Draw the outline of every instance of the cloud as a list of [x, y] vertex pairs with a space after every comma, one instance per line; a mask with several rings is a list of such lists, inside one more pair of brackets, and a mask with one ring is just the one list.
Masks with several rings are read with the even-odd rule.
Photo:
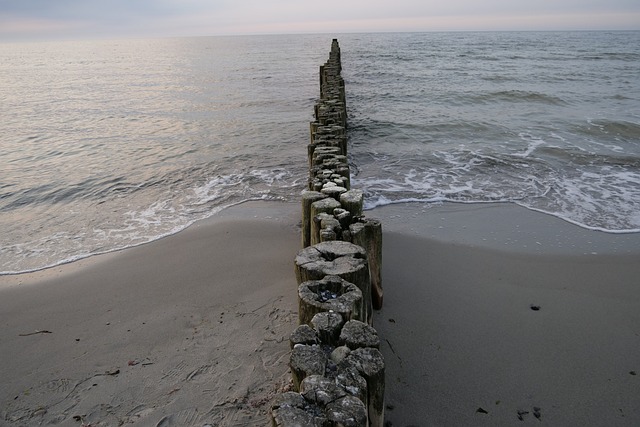
[[0, 0], [0, 38], [20, 38], [129, 36], [246, 34], [269, 33], [384, 31], [416, 31], [482, 29], [602, 29], [640, 29], [640, 3], [636, 0], [539, 0], [526, 2], [510, 0], [392, 0], [325, 0], [320, 3], [316, 0], [115, 0], [106, 1], [85, 0]]

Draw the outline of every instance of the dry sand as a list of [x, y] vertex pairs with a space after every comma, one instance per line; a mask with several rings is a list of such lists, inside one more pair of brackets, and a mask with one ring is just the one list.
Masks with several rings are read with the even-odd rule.
[[[375, 317], [387, 365], [386, 419], [394, 426], [466, 425], [640, 425], [640, 265], [640, 235], [612, 235], [584, 230], [552, 217], [508, 205], [446, 205], [428, 208], [418, 204], [379, 208], [367, 214], [383, 220], [385, 306]], [[130, 423], [142, 426], [267, 425], [267, 402], [289, 383], [287, 339], [297, 320], [293, 258], [299, 247], [298, 205], [254, 203], [236, 207], [171, 237], [150, 244], [29, 275], [0, 277], [0, 424], [28, 426], [44, 424], [113, 426]]]

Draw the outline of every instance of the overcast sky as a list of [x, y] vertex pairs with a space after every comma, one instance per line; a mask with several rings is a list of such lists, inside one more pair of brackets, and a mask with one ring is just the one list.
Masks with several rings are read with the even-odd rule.
[[640, 0], [298, 0], [12, 0], [0, 0], [0, 40], [37, 39], [169, 36], [287, 33], [316, 33], [465, 30], [545, 30], [640, 29]]

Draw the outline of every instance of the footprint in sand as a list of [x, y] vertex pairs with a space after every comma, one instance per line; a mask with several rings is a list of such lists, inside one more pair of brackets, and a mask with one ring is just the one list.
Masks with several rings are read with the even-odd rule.
[[183, 377], [184, 373], [188, 366], [187, 366], [186, 362], [182, 361], [165, 373], [163, 374], [162, 378], [163, 380], [168, 378], [173, 379], [178, 379], [182, 377]]
[[198, 419], [199, 414], [197, 408], [189, 408], [170, 415], [164, 417], [157, 423], [155, 427], [161, 427], [182, 426], [193, 425]]

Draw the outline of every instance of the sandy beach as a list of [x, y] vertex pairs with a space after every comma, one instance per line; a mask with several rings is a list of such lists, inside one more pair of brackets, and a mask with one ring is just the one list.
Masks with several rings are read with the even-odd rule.
[[387, 365], [387, 419], [397, 426], [493, 426], [500, 425], [603, 426], [640, 424], [640, 377], [640, 242], [640, 234], [616, 235], [586, 230], [553, 217], [511, 205], [466, 205], [446, 204], [432, 209], [417, 204], [412, 206], [390, 206], [374, 211], [386, 227], [384, 235], [384, 269], [385, 305], [375, 319]]
[[[640, 235], [612, 235], [582, 229], [559, 219], [511, 205], [444, 205], [433, 207], [415, 204], [382, 207], [366, 213], [383, 221], [384, 235], [383, 271], [385, 306], [375, 314], [374, 325], [380, 334], [387, 367], [386, 419], [392, 426], [461, 425], [639, 425], [640, 421], [640, 287]], [[278, 391], [288, 387], [288, 336], [297, 322], [293, 259], [300, 246], [298, 204], [250, 203], [231, 208], [180, 233], [152, 243], [31, 274], [0, 277], [0, 381], [0, 424], [11, 426], [54, 425], [226, 426], [267, 424], [268, 403]]]
[[74, 426], [86, 425], [101, 426], [138, 425], [143, 426], [266, 425], [268, 404], [276, 392], [290, 383], [287, 366], [289, 350], [288, 337], [298, 318], [292, 261], [299, 246], [297, 206], [271, 204], [257, 210], [242, 205], [177, 234], [149, 244], [36, 273], [0, 278], [1, 356], [0, 425], [21, 426], [47, 425]]

